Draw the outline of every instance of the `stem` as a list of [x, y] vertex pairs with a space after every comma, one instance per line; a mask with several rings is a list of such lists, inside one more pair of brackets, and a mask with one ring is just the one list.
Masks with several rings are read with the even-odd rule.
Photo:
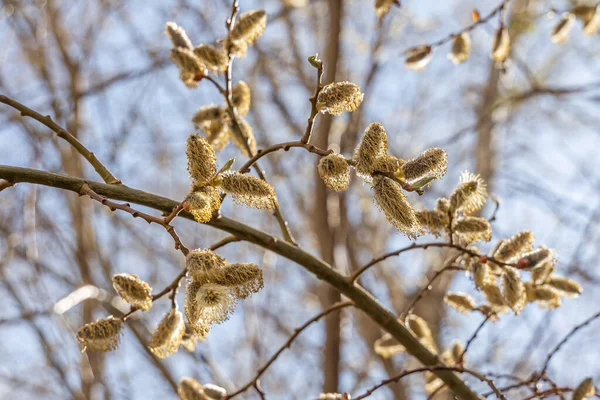
[[322, 61], [317, 69], [317, 84], [314, 95], [309, 99], [311, 106], [311, 112], [305, 132], [301, 140], [301, 143], [306, 144], [309, 142], [312, 132], [314, 124], [314, 121], [319, 112], [317, 108], [317, 102], [318, 96], [323, 88], [322, 81], [322, 76], [324, 71]]

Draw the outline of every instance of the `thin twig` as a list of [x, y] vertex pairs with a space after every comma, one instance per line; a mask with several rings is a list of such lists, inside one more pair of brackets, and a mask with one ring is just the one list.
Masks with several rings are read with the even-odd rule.
[[254, 378], [247, 384], [235, 392], [229, 395], [227, 399], [233, 398], [243, 393], [253, 387], [265, 371], [272, 365], [285, 349], [290, 347], [293, 341], [307, 328], [313, 323], [319, 320], [329, 314], [337, 310], [354, 305], [353, 301], [345, 301], [343, 302], [339, 302], [333, 305], [309, 320], [300, 327], [295, 329], [294, 333], [274, 355], [268, 360], [264, 366], [260, 368]]
[[493, 314], [489, 313], [486, 317], [477, 328], [468, 340], [463, 351], [460, 356], [458, 361], [457, 364], [462, 365], [464, 360], [464, 358], [470, 346], [478, 335], [485, 325], [490, 319]]
[[406, 309], [403, 315], [407, 315], [411, 313], [414, 309], [419, 301], [433, 288], [433, 284], [438, 278], [442, 276], [442, 274], [448, 271], [455, 271], [464, 270], [464, 268], [459, 266], [453, 265], [446, 265], [446, 266], [438, 270], [422, 289], [421, 289], [417, 295], [414, 299]]
[[20, 103], [4, 95], [0, 95], [0, 102], [8, 105], [14, 108], [20, 112], [22, 116], [33, 118], [46, 126], [56, 133], [61, 138], [65, 140], [92, 165], [103, 180], [108, 184], [118, 184], [122, 182], [114, 176], [99, 160], [94, 153], [89, 150], [72, 134], [54, 122], [52, 118], [48, 115], [44, 116]]
[[259, 159], [268, 154], [276, 151], [281, 150], [287, 151], [291, 148], [297, 147], [301, 147], [312, 153], [318, 154], [320, 156], [325, 156], [333, 153], [333, 150], [324, 150], [315, 146], [311, 144], [303, 143], [300, 141], [295, 141], [293, 142], [288, 142], [276, 144], [269, 147], [265, 149], [259, 149], [254, 156], [247, 161], [240, 169], [239, 172], [244, 173], [249, 172], [251, 166], [256, 163]]
[[305, 132], [301, 140], [302, 144], [307, 144], [310, 140], [314, 124], [314, 121], [319, 112], [317, 108], [317, 100], [320, 93], [323, 87], [322, 82], [322, 76], [324, 71], [323, 64], [320, 60], [316, 60], [320, 63], [317, 69], [317, 83], [314, 94], [309, 100], [311, 104], [311, 113], [307, 125]]

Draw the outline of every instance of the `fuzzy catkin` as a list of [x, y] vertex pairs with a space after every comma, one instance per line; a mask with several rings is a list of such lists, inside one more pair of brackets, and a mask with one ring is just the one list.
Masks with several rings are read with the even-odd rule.
[[221, 269], [215, 277], [215, 283], [223, 286], [232, 288], [232, 294], [239, 299], [243, 299], [261, 290], [264, 286], [263, 274], [262, 270], [258, 265], [251, 263], [239, 263], [235, 264], [230, 264]]
[[333, 153], [320, 159], [318, 165], [318, 172], [320, 177], [329, 188], [335, 191], [342, 191], [348, 189], [350, 181], [350, 172], [348, 163], [342, 155]]
[[184, 29], [175, 23], [173, 22], [167, 22], [165, 26], [165, 32], [171, 41], [174, 47], [179, 47], [183, 48], [192, 49], [193, 45]]
[[586, 378], [576, 388], [573, 393], [572, 400], [583, 400], [595, 395], [596, 392], [592, 378]]
[[175, 353], [178, 349], [185, 333], [185, 325], [183, 315], [176, 308], [169, 311], [160, 322], [157, 328], [153, 333], [148, 346], [152, 353], [159, 358], [163, 359]]
[[470, 54], [471, 50], [471, 40], [469, 35], [467, 32], [463, 32], [455, 37], [452, 46], [451, 51], [448, 55], [448, 58], [455, 64], [459, 64], [467, 60]]
[[553, 261], [554, 258], [552, 250], [542, 246], [521, 256], [524, 264], [528, 268], [536, 268], [540, 266], [547, 261]]
[[237, 299], [232, 295], [227, 287], [213, 283], [200, 284], [191, 279], [186, 286], [186, 294], [184, 303], [186, 316], [190, 327], [195, 331], [205, 335], [212, 324], [219, 324], [229, 319], [237, 303]]
[[492, 312], [501, 312], [506, 310], [507, 306], [502, 293], [496, 283], [495, 278], [492, 284], [488, 284], [483, 287], [483, 293], [491, 308]]
[[354, 152], [353, 156], [354, 168], [359, 175], [365, 179], [370, 180], [371, 178], [371, 174], [375, 171], [376, 161], [387, 156], [388, 143], [386, 130], [381, 123], [375, 122], [369, 125], [365, 130], [360, 142]]
[[206, 75], [206, 68], [199, 58], [195, 54], [193, 50], [186, 48], [180, 47], [176, 47], [171, 50], [170, 57], [174, 64], [178, 66], [181, 72], [188, 73], [192, 75], [200, 75], [198, 76]]
[[502, 242], [492, 254], [494, 258], [500, 261], [507, 262], [511, 261], [519, 257], [523, 254], [531, 251], [533, 247], [534, 237], [533, 233], [530, 231], [523, 231], [514, 235], [510, 238]]
[[465, 293], [459, 293], [461, 292], [454, 293], [450, 292], [445, 295], [444, 300], [446, 304], [452, 307], [458, 311], [464, 314], [468, 314], [469, 311], [474, 311], [477, 307], [475, 301], [472, 297]]
[[548, 278], [554, 271], [556, 267], [553, 262], [548, 260], [536, 268], [535, 268], [530, 271], [531, 275], [531, 281], [537, 284], [544, 283]]
[[188, 138], [186, 144], [186, 152], [188, 163], [187, 167], [189, 174], [193, 181], [200, 183], [208, 183], [215, 175], [217, 171], [216, 166], [216, 155], [214, 150], [208, 142], [197, 134], [191, 134]]
[[408, 55], [405, 60], [405, 66], [410, 69], [416, 71], [420, 71], [424, 69], [428, 65], [431, 60], [432, 56], [432, 47], [428, 46], [421, 46], [409, 50]]
[[112, 278], [112, 283], [115, 290], [121, 297], [126, 302], [132, 306], [145, 311], [149, 310], [152, 306], [152, 288], [145, 282], [135, 275], [126, 273], [121, 273], [119, 274], [115, 274]]
[[449, 200], [446, 198], [437, 198], [435, 205], [435, 210], [442, 212], [447, 214], [449, 210], [450, 206]]
[[83, 352], [87, 349], [94, 351], [103, 352], [115, 350], [118, 347], [122, 330], [123, 320], [110, 316], [87, 324], [80, 328], [77, 334], [77, 339], [82, 347]]
[[260, 209], [273, 209], [278, 205], [274, 188], [266, 182], [258, 178], [240, 173], [236, 171], [228, 171], [220, 174], [219, 185], [223, 191], [232, 196], [233, 200], [238, 203], [243, 204], [249, 207]]
[[177, 392], [180, 400], [209, 400], [204, 392], [203, 387], [200, 383], [193, 379], [188, 377], [183, 377], [179, 382], [177, 388]]
[[464, 171], [462, 174], [458, 185], [450, 196], [450, 210], [453, 214], [457, 211], [462, 211], [468, 214], [475, 212], [482, 208], [486, 201], [487, 197], [487, 191], [486, 186], [482, 179], [477, 175]]
[[413, 240], [424, 232], [419, 223], [414, 211], [408, 202], [399, 184], [391, 179], [378, 175], [373, 178], [373, 186], [374, 198], [379, 207], [382, 211], [389, 222], [397, 228], [401, 232]]
[[196, 249], [190, 251], [186, 257], [186, 267], [192, 279], [200, 283], [204, 283], [214, 278], [227, 264], [226, 260], [210, 249]]
[[395, 0], [375, 0], [375, 10], [378, 18], [382, 18], [390, 11], [392, 4], [393, 4], [398, 1]]
[[502, 277], [502, 281], [503, 297], [507, 306], [508, 305], [517, 315], [523, 309], [526, 298], [525, 289], [524, 285], [521, 279], [519, 271], [515, 268], [511, 267], [505, 267]]
[[202, 106], [193, 116], [192, 121], [196, 127], [202, 129], [206, 135], [206, 139], [216, 151], [220, 151], [228, 144], [231, 134], [230, 122], [226, 110], [214, 104], [212, 105]]
[[422, 344], [426, 347], [432, 352], [436, 354], [438, 353], [438, 350], [434, 340], [430, 329], [426, 321], [422, 318], [414, 314], [410, 314], [406, 319], [406, 323], [412, 333], [420, 340]]
[[572, 297], [576, 297], [582, 293], [583, 291], [582, 287], [576, 282], [574, 280], [564, 277], [556, 275], [551, 275], [546, 279], [545, 283], [549, 286], [558, 291], [562, 294], [566, 296]]
[[230, 41], [241, 42], [250, 45], [264, 32], [266, 28], [267, 16], [265, 10], [253, 10], [240, 14], [237, 22], [229, 35]]
[[232, 89], [232, 102], [241, 116], [246, 116], [250, 110], [251, 104], [251, 91], [249, 86], [243, 81], [239, 81]]
[[473, 277], [476, 288], [483, 291], [485, 287], [489, 285], [495, 286], [496, 282], [489, 265], [486, 263], [482, 263], [477, 261], [472, 264]]
[[201, 44], [196, 47], [193, 50], [194, 53], [205, 67], [208, 70], [215, 73], [222, 73], [227, 69], [229, 60], [226, 53], [222, 50], [212, 45]]
[[204, 223], [208, 222], [212, 219], [213, 211], [211, 206], [211, 202], [209, 196], [202, 192], [196, 191], [197, 192], [192, 192], [187, 195], [183, 202], [183, 206], [184, 210], [192, 214], [195, 220], [200, 223]]
[[232, 133], [231, 136], [232, 141], [241, 152], [247, 157], [251, 157], [256, 153], [257, 149], [256, 140], [251, 126], [244, 120], [239, 120], [239, 126], [241, 133], [241, 138], [239, 132]]
[[387, 333], [378, 339], [374, 343], [374, 349], [375, 353], [386, 359], [398, 353], [406, 351], [405, 347], [398, 342], [391, 334]]
[[317, 109], [322, 113], [327, 113], [335, 116], [340, 115], [344, 112], [354, 112], [360, 105], [364, 96], [360, 91], [360, 87], [353, 83], [345, 81], [341, 82], [336, 82], [326, 85], [320, 92], [317, 98]]
[[438, 237], [442, 234], [448, 229], [449, 219], [448, 214], [440, 211], [434, 210], [423, 210], [421, 211], [416, 211], [415, 215], [423, 228], [424, 228], [430, 233]]
[[400, 172], [402, 175], [401, 169], [405, 162], [404, 160], [390, 155], [386, 155], [375, 159], [373, 167], [374, 171], [391, 173], [396, 174]]
[[432, 176], [438, 179], [445, 175], [447, 171], [447, 153], [443, 149], [437, 148], [430, 148], [417, 157], [404, 163], [402, 166], [402, 170], [404, 178], [407, 182], [413, 182], [418, 180], [427, 176]]
[[492, 232], [490, 224], [488, 220], [483, 218], [470, 216], [466, 216], [458, 218], [454, 222], [452, 231], [469, 244], [479, 240], [487, 241], [491, 240]]
[[500, 27], [493, 38], [491, 58], [498, 63], [503, 63], [508, 57], [510, 53], [511, 47], [511, 40], [508, 31], [505, 27]]

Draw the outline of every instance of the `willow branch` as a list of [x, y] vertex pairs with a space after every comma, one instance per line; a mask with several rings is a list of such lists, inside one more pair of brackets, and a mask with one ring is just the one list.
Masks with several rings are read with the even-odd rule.
[[292, 342], [306, 329], [312, 324], [334, 311], [353, 305], [353, 301], [347, 301], [343, 302], [339, 302], [328, 308], [309, 320], [304, 324], [294, 330], [294, 333], [274, 355], [267, 361], [265, 365], [258, 370], [256, 376], [246, 385], [228, 396], [227, 399], [230, 399], [238, 395], [243, 393], [253, 387], [264, 373], [287, 348], [291, 347]]
[[[293, 261], [318, 278], [330, 284], [350, 300], [385, 331], [389, 333], [405, 347], [409, 353], [425, 365], [432, 366], [439, 364], [438, 358], [420, 343], [397, 318], [394, 314], [381, 305], [374, 297], [363, 288], [349, 282], [346, 276], [339, 273], [330, 265], [299, 247], [225, 216], [218, 216], [206, 224], [230, 233], [242, 240], [255, 244]], [[85, 182], [97, 193], [112, 199], [131, 202], [165, 212], [171, 212], [179, 203], [171, 199], [121, 185], [110, 185], [81, 179], [32, 169], [0, 165], [0, 178], [16, 182], [26, 182], [54, 187], [78, 193]], [[463, 400], [479, 400], [477, 394], [458, 376], [451, 371], [439, 369], [434, 373]], [[182, 211], [181, 217], [194, 221], [193, 215]]]
[[20, 103], [4, 95], [0, 95], [0, 102], [8, 105], [19, 111], [22, 116], [34, 119], [48, 127], [53, 131], [61, 138], [65, 140], [90, 163], [102, 179], [108, 184], [118, 184], [122, 182], [114, 176], [99, 160], [95, 155], [95, 154], [88, 149], [72, 134], [54, 122], [52, 118], [48, 115], [44, 116]]
[[244, 173], [249, 172], [251, 166], [255, 164], [259, 159], [265, 156], [270, 153], [281, 150], [287, 151], [291, 148], [298, 147], [304, 148], [311, 153], [314, 153], [320, 156], [325, 156], [333, 153], [333, 150], [324, 150], [311, 144], [303, 143], [300, 141], [296, 141], [292, 142], [288, 142], [276, 144], [269, 147], [265, 149], [259, 149], [255, 155], [251, 158], [240, 168], [240, 172]]

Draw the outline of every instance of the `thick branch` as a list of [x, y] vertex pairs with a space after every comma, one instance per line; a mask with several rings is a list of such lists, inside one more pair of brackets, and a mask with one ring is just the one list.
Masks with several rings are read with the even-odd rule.
[[[436, 356], [424, 347], [390, 311], [385, 308], [369, 293], [361, 287], [349, 282], [347, 278], [334, 270], [331, 266], [295, 245], [278, 239], [266, 233], [229, 218], [221, 216], [210, 221], [207, 225], [226, 231], [245, 241], [253, 243], [282, 256], [300, 265], [318, 278], [327, 282], [348, 298], [354, 302], [355, 306], [364, 312], [384, 330], [388, 332], [406, 348], [408, 352], [424, 364], [430, 366], [438, 365], [439, 361]], [[87, 183], [94, 192], [116, 200], [127, 201], [169, 213], [178, 205], [177, 201], [122, 185], [109, 185], [97, 182], [87, 182], [82, 179], [30, 169], [0, 165], [0, 178], [15, 182], [26, 182], [45, 185], [79, 193], [83, 184]], [[479, 400], [477, 394], [453, 372], [445, 369], [438, 369], [434, 371], [460, 398], [467, 400]], [[193, 220], [193, 216], [187, 213], [182, 213], [182, 217]]]

